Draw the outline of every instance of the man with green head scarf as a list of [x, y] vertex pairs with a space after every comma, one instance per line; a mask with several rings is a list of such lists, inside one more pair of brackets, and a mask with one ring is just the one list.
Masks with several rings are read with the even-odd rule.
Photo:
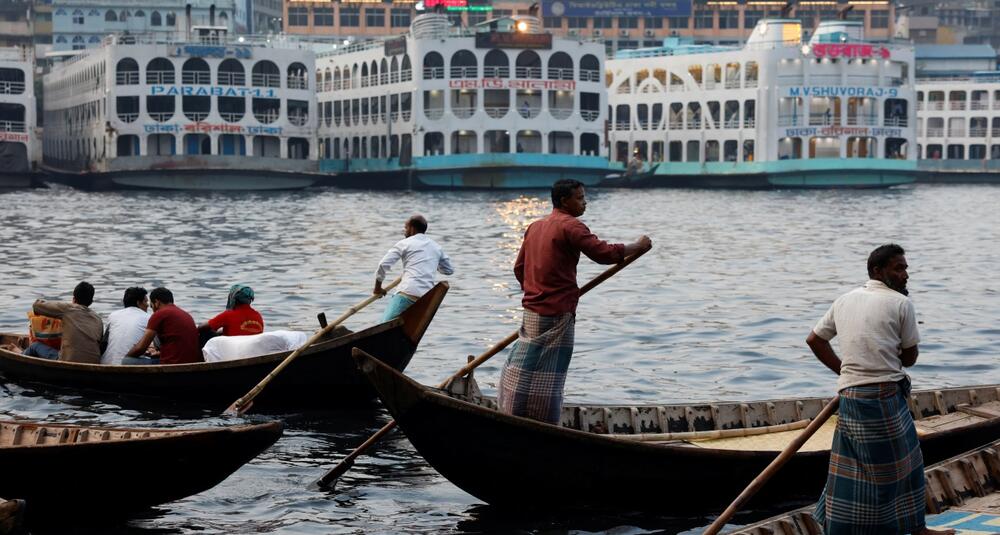
[[254, 299], [254, 293], [251, 287], [244, 285], [236, 284], [231, 287], [228, 296], [226, 310], [199, 327], [201, 329], [216, 333], [221, 329], [222, 336], [236, 336], [261, 334], [264, 330], [264, 324], [261, 314], [250, 306]]

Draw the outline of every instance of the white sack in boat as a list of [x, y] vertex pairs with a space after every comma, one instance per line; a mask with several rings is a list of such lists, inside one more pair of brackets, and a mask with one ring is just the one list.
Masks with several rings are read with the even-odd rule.
[[279, 330], [256, 335], [234, 336], [217, 336], [210, 339], [203, 348], [203, 354], [205, 362], [215, 362], [233, 360], [293, 350], [304, 344], [308, 338], [308, 334], [304, 332]]

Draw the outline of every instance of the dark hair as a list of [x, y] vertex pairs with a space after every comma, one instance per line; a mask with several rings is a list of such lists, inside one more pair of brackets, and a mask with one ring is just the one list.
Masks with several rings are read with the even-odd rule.
[[73, 293], [73, 297], [76, 303], [88, 307], [92, 304], [95, 291], [94, 287], [89, 283], [84, 281], [79, 283], [74, 289]]
[[147, 291], [141, 287], [130, 287], [125, 290], [122, 302], [123, 302], [124, 307], [137, 307], [140, 301], [147, 295]]
[[149, 296], [151, 301], [158, 301], [164, 304], [172, 304], [174, 301], [172, 293], [168, 289], [164, 287], [158, 287], [150, 292]]
[[867, 268], [869, 277], [873, 277], [875, 268], [885, 268], [894, 257], [906, 254], [901, 246], [894, 244], [885, 244], [874, 249], [869, 255], [867, 263]]
[[415, 232], [420, 233], [425, 233], [428, 227], [426, 219], [422, 215], [416, 214], [411, 216], [408, 222], [411, 227]]
[[570, 197], [577, 188], [585, 186], [582, 182], [574, 179], [561, 179], [553, 184], [551, 192], [552, 203], [555, 208], [560, 208], [562, 199]]

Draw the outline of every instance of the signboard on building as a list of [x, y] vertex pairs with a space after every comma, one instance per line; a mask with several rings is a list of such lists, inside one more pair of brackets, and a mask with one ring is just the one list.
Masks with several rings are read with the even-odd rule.
[[480, 79], [455, 79], [449, 80], [449, 88], [454, 89], [513, 89], [540, 90], [573, 91], [576, 87], [576, 82], [572, 80], [549, 80], [527, 79], [487, 78]]
[[203, 96], [236, 97], [276, 98], [276, 91], [272, 88], [258, 88], [223, 86], [182, 86], [150, 85], [148, 94], [152, 96]]
[[858, 97], [881, 98], [897, 98], [899, 94], [898, 88], [892, 87], [869, 87], [847, 86], [811, 86], [809, 87], [790, 87], [786, 88], [786, 96], [793, 97]]
[[386, 57], [405, 54], [407, 49], [407, 41], [405, 36], [401, 36], [396, 38], [388, 39], [384, 41], [384, 53]]
[[661, 17], [690, 16], [692, 9], [692, 0], [551, 0], [543, 3], [542, 8], [543, 16], [552, 17], [560, 17], [565, 16], [576, 17]]
[[206, 58], [204, 57], [248, 59], [252, 59], [252, 51], [251, 47], [237, 46], [232, 47], [224, 46], [200, 45], [184, 45], [182, 46], [177, 46], [170, 50], [169, 55], [176, 57], [181, 57], [185, 56]]
[[547, 33], [539, 34], [533, 34], [517, 32], [485, 32], [476, 34], [476, 48], [511, 48], [534, 49], [552, 49], [552, 34]]

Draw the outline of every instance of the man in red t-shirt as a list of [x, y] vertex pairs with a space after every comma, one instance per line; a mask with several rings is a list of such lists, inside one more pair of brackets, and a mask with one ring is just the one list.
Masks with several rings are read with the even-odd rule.
[[233, 285], [230, 289], [227, 304], [227, 310], [219, 314], [205, 323], [199, 326], [199, 330], [210, 331], [213, 337], [221, 327], [223, 336], [236, 336], [260, 334], [264, 332], [264, 324], [261, 314], [250, 306], [254, 299], [254, 292], [249, 286], [239, 285]]
[[[197, 327], [192, 317], [174, 304], [172, 294], [168, 289], [161, 287], [153, 290], [149, 296], [151, 308], [154, 312], [147, 322], [147, 328], [142, 338], [129, 352], [123, 360], [123, 364], [183, 364], [203, 361]], [[159, 358], [136, 358], [145, 353], [154, 337], [158, 337], [160, 342]]]

